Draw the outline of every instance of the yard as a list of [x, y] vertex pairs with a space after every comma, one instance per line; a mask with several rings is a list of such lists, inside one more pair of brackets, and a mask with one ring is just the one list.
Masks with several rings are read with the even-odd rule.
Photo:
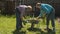
[[[16, 26], [15, 28], [16, 24], [16, 17], [14, 16], [0, 16], [0, 34], [17, 34], [19, 33], [15, 32]], [[32, 30], [27, 30], [30, 28], [31, 24], [32, 23], [26, 23], [26, 25], [22, 25], [25, 27], [21, 29], [20, 34], [54, 34], [52, 32], [52, 30], [48, 33], [46, 32], [48, 31], [44, 30], [46, 27], [46, 23], [43, 23], [41, 20], [39, 24], [35, 24], [34, 29]], [[55, 23], [56, 29], [55, 27], [56, 31], [56, 34], [60, 34], [60, 22], [59, 24], [55, 18]], [[52, 28], [50, 23], [50, 29], [52, 29]]]

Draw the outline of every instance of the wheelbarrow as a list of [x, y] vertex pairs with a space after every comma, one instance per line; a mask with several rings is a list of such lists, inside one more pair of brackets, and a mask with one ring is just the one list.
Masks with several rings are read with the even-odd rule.
[[26, 19], [22, 21], [26, 23], [31, 23], [31, 28], [35, 27], [34, 26], [34, 24], [38, 24], [40, 20], [35, 18], [29, 18], [31, 19]]

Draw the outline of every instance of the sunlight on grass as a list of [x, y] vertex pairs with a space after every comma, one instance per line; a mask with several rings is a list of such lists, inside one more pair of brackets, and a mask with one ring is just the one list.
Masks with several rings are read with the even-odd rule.
[[2, 16], [4, 17], [0, 17], [0, 33], [3, 34], [11, 34], [11, 33], [15, 28], [15, 22], [16, 24], [15, 19], [16, 18], [9, 18]]
[[[6, 16], [0, 16], [0, 34], [13, 34], [13, 32], [15, 30], [16, 27], [15, 26], [16, 26], [16, 18], [13, 16], [6, 17]], [[31, 23], [26, 23], [26, 25], [23, 25], [25, 27], [21, 29], [21, 31], [26, 31], [26, 34], [40, 34], [42, 32], [44, 34], [45, 31], [45, 34], [46, 34], [46, 31], [44, 29], [46, 28], [46, 23], [44, 24], [41, 20], [39, 24], [35, 24], [35, 28], [39, 28], [40, 29], [41, 28], [43, 31], [29, 31], [27, 29], [31, 27]], [[55, 23], [56, 25], [55, 26], [56, 26], [56, 34], [60, 34], [60, 23], [57, 22], [57, 20], [55, 20]], [[50, 23], [50, 28], [52, 28]], [[44, 32], [43, 32], [44, 31]]]

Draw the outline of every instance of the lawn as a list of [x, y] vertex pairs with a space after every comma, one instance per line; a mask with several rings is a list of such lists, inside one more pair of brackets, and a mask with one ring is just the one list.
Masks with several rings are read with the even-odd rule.
[[[0, 16], [0, 34], [17, 34], [19, 34], [15, 32], [16, 26], [15, 28], [16, 24], [16, 20], [15, 16]], [[40, 20], [39, 24], [35, 24], [34, 29], [32, 30], [27, 30], [31, 27], [31, 23], [26, 23], [26, 25], [22, 25], [25, 27], [21, 29], [20, 34], [47, 34], [47, 31], [43, 29], [47, 28], [46, 27], [46, 23], [44, 23], [41, 21]], [[57, 22], [57, 20], [55, 20], [55, 24], [56, 28], [55, 27], [56, 31], [56, 34], [60, 34], [60, 23]], [[48, 34], [53, 34], [51, 30]], [[50, 29], [52, 29], [51, 24], [50, 25]], [[13, 33], [13, 32], [14, 32], [15, 33]]]

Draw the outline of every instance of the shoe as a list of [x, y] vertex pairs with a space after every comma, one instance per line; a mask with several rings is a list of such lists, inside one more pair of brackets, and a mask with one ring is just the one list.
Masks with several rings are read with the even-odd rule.
[[55, 32], [55, 28], [53, 28], [53, 32]]

